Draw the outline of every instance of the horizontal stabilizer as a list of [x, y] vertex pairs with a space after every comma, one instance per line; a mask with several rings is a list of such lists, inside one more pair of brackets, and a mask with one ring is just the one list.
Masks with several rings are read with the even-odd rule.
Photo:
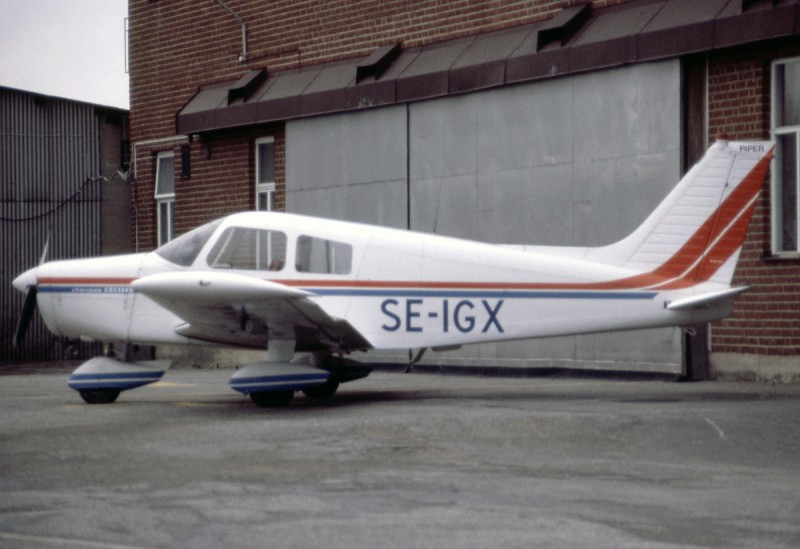
[[683, 310], [702, 307], [724, 299], [729, 299], [749, 289], [749, 286], [740, 286], [742, 287], [728, 288], [720, 291], [708, 292], [679, 299], [666, 304], [666, 308], [670, 310]]

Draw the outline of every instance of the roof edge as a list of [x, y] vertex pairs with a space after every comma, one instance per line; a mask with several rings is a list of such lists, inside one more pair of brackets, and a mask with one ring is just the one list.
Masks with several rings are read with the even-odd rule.
[[757, 0], [723, 0], [714, 7], [688, 14], [678, 11], [666, 0], [641, 0], [601, 9], [592, 9], [590, 4], [568, 7], [545, 21], [433, 44], [405, 49], [400, 42], [378, 48], [368, 56], [267, 74], [266, 69], [251, 70], [236, 80], [201, 87], [176, 115], [177, 134], [196, 134], [282, 121], [322, 114], [353, 111], [450, 95], [662, 59], [800, 34], [800, 0], [764, 3]]

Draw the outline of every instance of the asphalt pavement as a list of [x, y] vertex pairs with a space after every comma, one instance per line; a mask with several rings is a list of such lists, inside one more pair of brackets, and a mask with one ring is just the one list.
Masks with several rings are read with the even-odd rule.
[[185, 547], [190, 548], [247, 547], [800, 547], [800, 385], [705, 382], [625, 381], [597, 379], [502, 378], [413, 373], [376, 372], [366, 379], [343, 386], [329, 402], [298, 397], [286, 408], [263, 410], [226, 387], [232, 370], [170, 370], [161, 382], [125, 393], [112, 405], [86, 405], [66, 385], [68, 368], [27, 368], [0, 367], [0, 506], [0, 547]]

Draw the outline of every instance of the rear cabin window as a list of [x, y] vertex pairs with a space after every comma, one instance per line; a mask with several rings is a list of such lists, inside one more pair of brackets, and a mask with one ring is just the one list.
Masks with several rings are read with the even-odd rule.
[[209, 253], [207, 261], [211, 268], [272, 271], [279, 271], [284, 268], [286, 259], [287, 238], [283, 232], [239, 227], [230, 227], [224, 231]]
[[300, 236], [297, 241], [296, 270], [299, 272], [325, 274], [350, 274], [352, 266], [352, 246], [345, 243], [309, 236]]

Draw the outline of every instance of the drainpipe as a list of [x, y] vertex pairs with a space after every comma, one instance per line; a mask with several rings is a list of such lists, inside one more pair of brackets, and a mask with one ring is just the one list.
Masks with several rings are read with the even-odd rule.
[[248, 59], [247, 42], [247, 30], [246, 25], [243, 19], [231, 8], [222, 0], [214, 0], [233, 16], [241, 26], [242, 44], [242, 51], [238, 57], [238, 62], [243, 63]]

